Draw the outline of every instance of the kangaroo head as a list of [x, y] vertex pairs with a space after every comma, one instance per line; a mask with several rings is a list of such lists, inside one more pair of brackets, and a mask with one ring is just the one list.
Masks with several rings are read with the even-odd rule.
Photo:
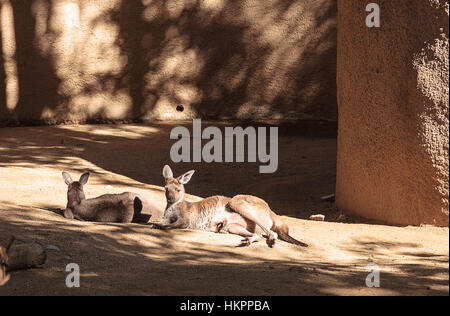
[[163, 175], [165, 179], [165, 194], [168, 205], [169, 204], [177, 203], [182, 201], [184, 197], [185, 190], [184, 188], [184, 184], [187, 184], [190, 180], [195, 171], [191, 170], [176, 178], [173, 177], [173, 173], [171, 169], [168, 165], [165, 165], [163, 169]]
[[83, 173], [80, 178], [79, 181], [73, 181], [70, 175], [66, 172], [62, 172], [63, 177], [65, 182], [68, 186], [67, 199], [68, 197], [68, 207], [71, 207], [78, 204], [83, 200], [85, 199], [84, 190], [83, 192], [83, 187], [87, 182], [90, 174], [87, 172]]

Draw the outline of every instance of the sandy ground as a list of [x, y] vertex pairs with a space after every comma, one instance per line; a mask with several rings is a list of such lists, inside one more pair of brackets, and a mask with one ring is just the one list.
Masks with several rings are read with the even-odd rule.
[[[10, 281], [0, 289], [0, 295], [120, 295], [391, 295], [449, 295], [449, 228], [423, 227], [398, 227], [371, 224], [367, 222], [339, 223], [335, 221], [338, 213], [330, 202], [321, 201], [320, 197], [334, 192], [336, 140], [333, 127], [325, 124], [306, 122], [301, 125], [280, 128], [279, 151], [279, 169], [276, 174], [258, 174], [258, 163], [213, 164], [199, 163], [171, 164], [176, 175], [193, 168], [197, 170], [187, 189], [191, 200], [218, 193], [229, 196], [239, 193], [251, 193], [266, 199], [275, 211], [284, 216], [293, 236], [309, 244], [310, 248], [301, 248], [279, 241], [272, 250], [262, 241], [245, 248], [238, 247], [241, 238], [237, 236], [183, 230], [161, 231], [139, 224], [101, 224], [66, 220], [53, 210], [64, 208], [66, 201], [66, 187], [60, 174], [63, 169], [78, 177], [85, 169], [93, 172], [85, 191], [88, 197], [125, 191], [144, 193], [160, 207], [164, 207], [162, 168], [169, 160], [169, 150], [174, 141], [168, 138], [172, 125], [101, 125], [0, 128], [0, 240], [11, 234], [17, 235], [18, 243], [35, 241], [44, 246], [56, 246], [60, 250], [47, 250], [48, 259], [44, 266], [26, 271], [13, 272]], [[68, 263], [77, 263], [81, 270], [81, 288], [67, 288], [65, 267]], [[366, 288], [367, 264], [377, 263], [380, 270], [381, 288]], [[307, 220], [310, 214], [323, 213], [330, 222], [315, 222]]]

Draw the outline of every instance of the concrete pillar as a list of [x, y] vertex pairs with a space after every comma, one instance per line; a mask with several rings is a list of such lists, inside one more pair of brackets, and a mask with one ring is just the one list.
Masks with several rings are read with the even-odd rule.
[[[350, 0], [338, 0], [338, 60], [337, 71], [339, 124], [336, 202], [339, 209], [351, 213], [393, 224], [406, 225], [430, 224], [448, 227], [449, 219], [449, 87], [449, 8], [448, 1], [438, 0], [376, 0], [372, 1]], [[378, 4], [380, 9], [380, 27], [369, 28], [366, 24], [366, 5], [371, 2]]]

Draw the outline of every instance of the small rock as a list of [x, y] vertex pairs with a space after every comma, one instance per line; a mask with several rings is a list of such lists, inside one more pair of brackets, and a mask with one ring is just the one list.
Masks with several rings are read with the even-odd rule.
[[325, 220], [325, 216], [320, 214], [315, 214], [317, 215], [312, 215], [308, 218], [311, 220], [316, 221], [323, 221]]
[[323, 196], [320, 198], [322, 201], [333, 202], [335, 201], [335, 194], [331, 194], [329, 195]]
[[303, 267], [302, 267], [294, 266], [296, 267], [292, 267], [288, 269], [289, 271], [294, 272], [294, 271], [299, 272], [305, 272], [309, 269], [307, 269]]
[[345, 222], [347, 219], [346, 215], [342, 213], [338, 216], [337, 221], [340, 222]]
[[49, 245], [45, 248], [48, 250], [60, 251], [60, 250], [57, 246], [51, 245]]

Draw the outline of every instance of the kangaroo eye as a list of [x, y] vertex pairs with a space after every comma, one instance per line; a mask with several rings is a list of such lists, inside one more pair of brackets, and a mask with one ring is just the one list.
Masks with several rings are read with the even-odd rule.
[[178, 192], [182, 191], [178, 188], [175, 190]]

